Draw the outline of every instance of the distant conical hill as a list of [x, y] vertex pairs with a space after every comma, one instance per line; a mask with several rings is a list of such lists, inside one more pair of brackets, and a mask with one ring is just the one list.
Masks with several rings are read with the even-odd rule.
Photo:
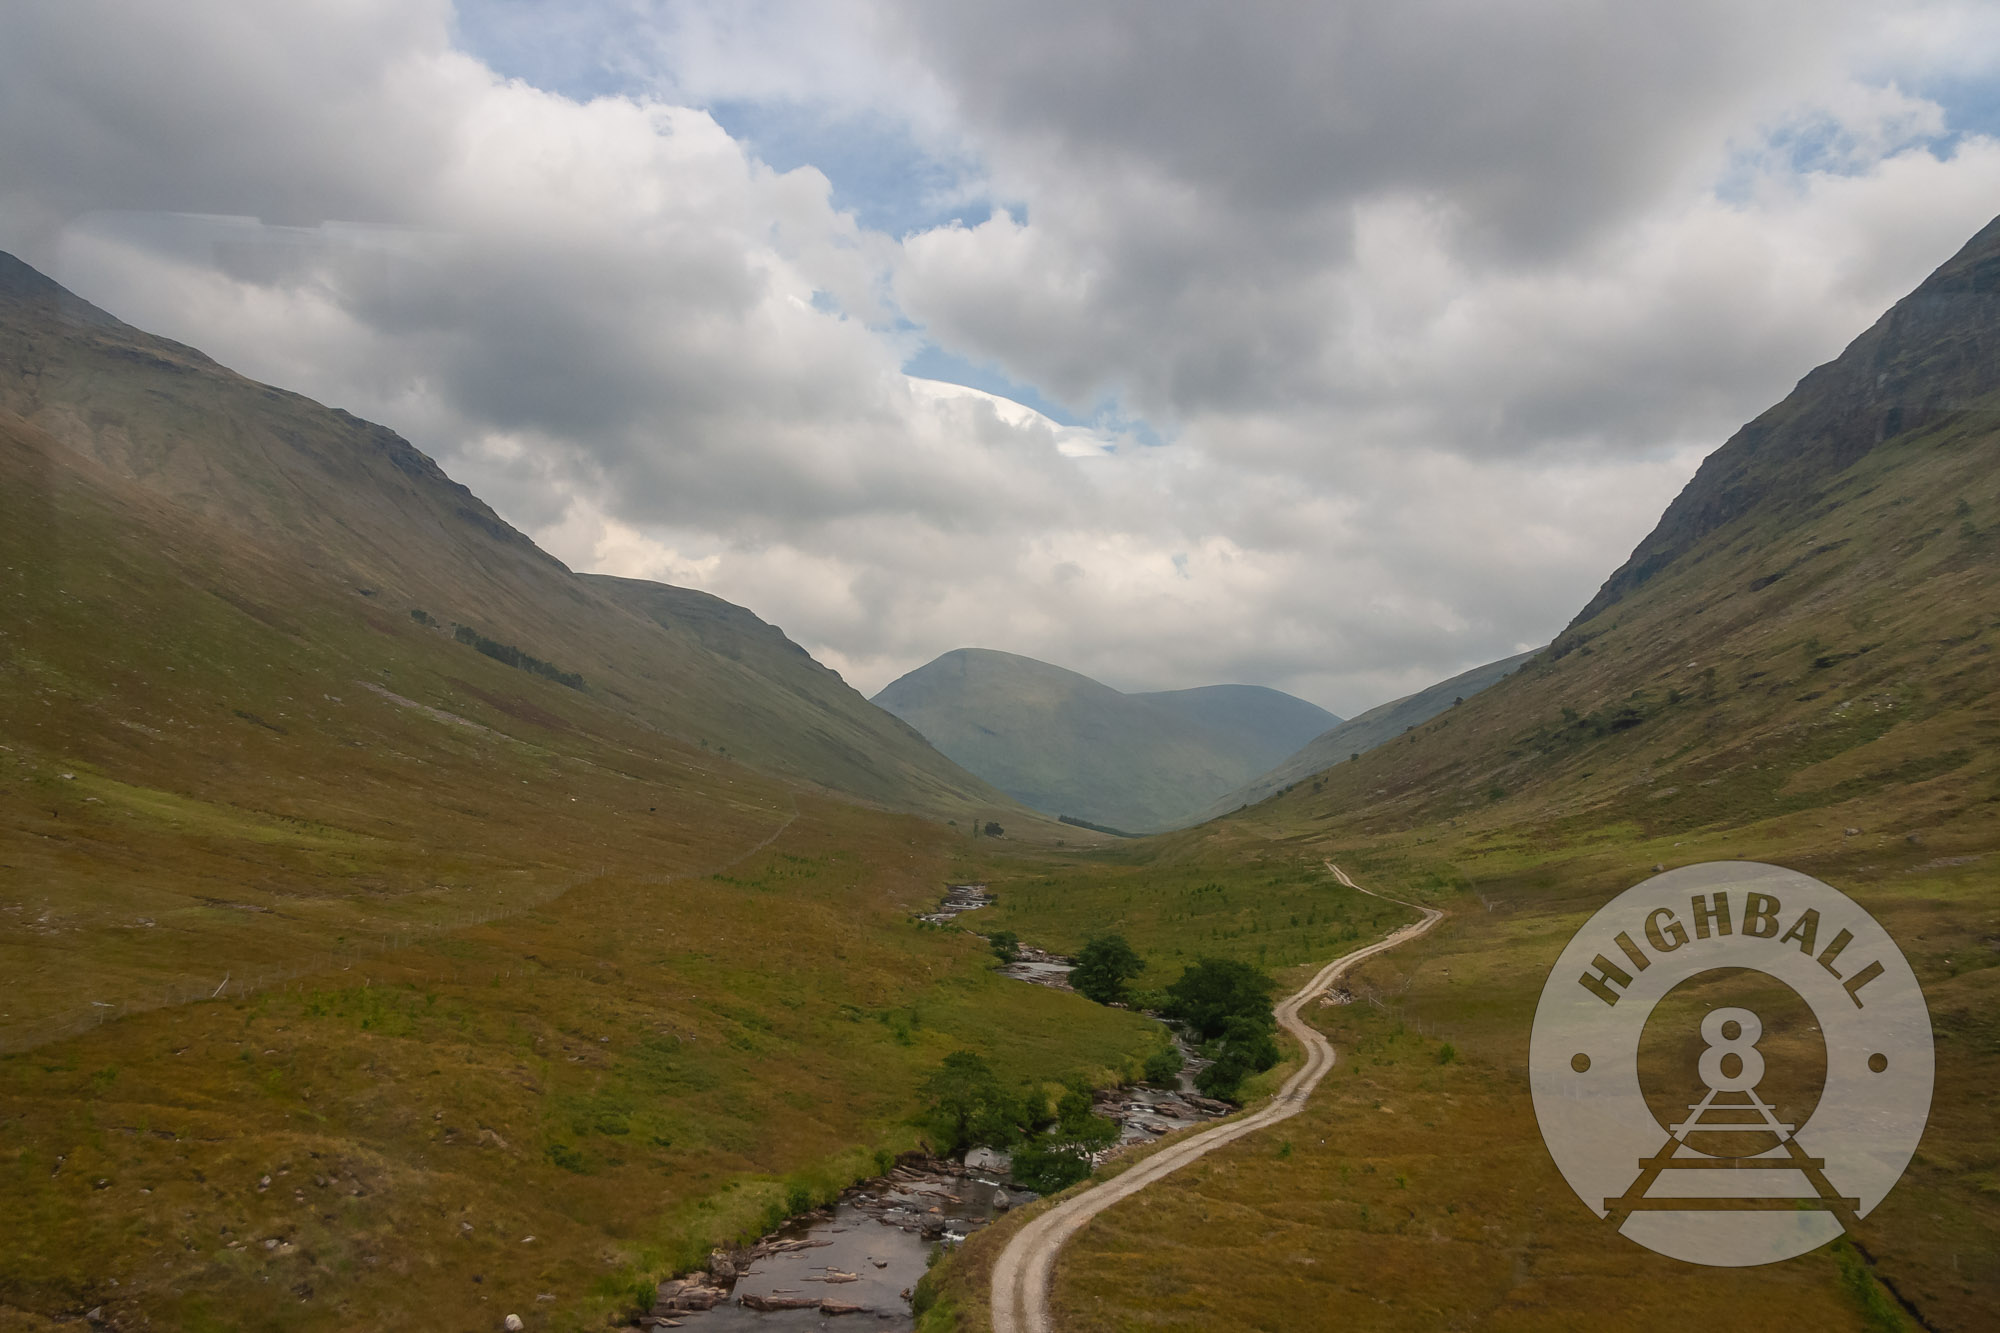
[[985, 649], [959, 649], [899, 678], [874, 697], [877, 704], [911, 724], [943, 753], [1031, 808], [1129, 832], [1151, 831], [1190, 824], [1215, 797], [1258, 773], [1339, 718], [1309, 703], [1273, 689], [1233, 685], [1144, 694], [1124, 694], [1081, 674], [1026, 657]]

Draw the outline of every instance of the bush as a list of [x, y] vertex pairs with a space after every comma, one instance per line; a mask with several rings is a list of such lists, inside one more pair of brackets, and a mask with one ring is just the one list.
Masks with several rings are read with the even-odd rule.
[[1016, 1183], [1042, 1194], [1054, 1193], [1088, 1177], [1092, 1169], [1087, 1153], [1073, 1145], [1039, 1142], [1018, 1148], [1014, 1153], [1010, 1173]]
[[1185, 1065], [1185, 1060], [1180, 1050], [1174, 1046], [1168, 1046], [1156, 1051], [1147, 1057], [1144, 1063], [1144, 1075], [1147, 1082], [1158, 1085], [1174, 1086]]
[[1079, 993], [1101, 1004], [1121, 1003], [1125, 998], [1127, 983], [1144, 970], [1144, 962], [1120, 935], [1112, 934], [1094, 938], [1086, 943], [1070, 975], [1071, 986]]
[[1239, 1052], [1224, 1049], [1216, 1060], [1198, 1073], [1195, 1080], [1198, 1090], [1208, 1097], [1236, 1102], [1242, 1081], [1253, 1072], [1248, 1062]]
[[1018, 960], [1020, 952], [1018, 935], [1010, 931], [1001, 930], [993, 932], [987, 939], [996, 957], [1004, 964], [1010, 964]]

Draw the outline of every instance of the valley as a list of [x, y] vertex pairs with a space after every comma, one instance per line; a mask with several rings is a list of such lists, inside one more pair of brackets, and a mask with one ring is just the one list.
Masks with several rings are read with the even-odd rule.
[[[1443, 1327], [1680, 1326], [1979, 1329], [2000, 1320], [2000, 1183], [1988, 1094], [2000, 1072], [2000, 910], [1990, 890], [2000, 843], [2000, 488], [2000, 223], [1716, 453], [1633, 556], [1553, 643], [1332, 726], [1290, 696], [1131, 697], [1028, 659], [938, 661], [1095, 700], [1172, 780], [1202, 774], [1216, 818], [1145, 838], [1115, 836], [1180, 823], [1160, 803], [1066, 809], [993, 771], [977, 777], [750, 612], [693, 589], [571, 573], [390, 432], [242, 377], [94, 310], [13, 260], [0, 264], [0, 573], [0, 965], [0, 1329], [111, 1328], [630, 1328], [672, 1283], [935, 1144], [938, 1072], [965, 1056], [1013, 1117], [988, 1138], [1094, 1116], [1091, 1092], [1139, 1083], [1163, 1039], [1145, 1013], [1209, 960], [1276, 984], [1285, 1045], [1234, 1088], [1243, 1116], [1132, 1147], [1049, 1201], [1013, 1210], [939, 1257], [912, 1292], [921, 1330], [1034, 1327], [1040, 1291], [1060, 1329]], [[1847, 890], [1902, 941], [1931, 1007], [1939, 1070], [1927, 1136], [1905, 1179], [1851, 1237], [1784, 1265], [1701, 1273], [1638, 1249], [1579, 1207], [1537, 1138], [1526, 1075], [1528, 1021], [1547, 968], [1594, 906], [1660, 868], [1720, 859], [1783, 863]], [[1009, 976], [986, 939], [1005, 933], [1046, 954], [1081, 957], [1114, 933], [1132, 963], [1116, 1005]], [[1032, 739], [1021, 749], [1078, 792], [1102, 775]], [[1238, 754], [1227, 774], [1193, 738], [1232, 715]]]

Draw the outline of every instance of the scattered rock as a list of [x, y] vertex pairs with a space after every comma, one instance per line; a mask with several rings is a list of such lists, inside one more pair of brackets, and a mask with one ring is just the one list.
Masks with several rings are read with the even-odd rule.
[[503, 1327], [510, 1333], [518, 1333], [525, 1328], [524, 1322], [517, 1314], [509, 1313], [503, 1321]]
[[1651, 868], [1652, 873], [1658, 874], [1664, 872], [1665, 868], [1664, 863], [1655, 863]]
[[1858, 836], [1862, 831], [1856, 827], [1848, 827], [1844, 829], [1844, 836], [1849, 837]]

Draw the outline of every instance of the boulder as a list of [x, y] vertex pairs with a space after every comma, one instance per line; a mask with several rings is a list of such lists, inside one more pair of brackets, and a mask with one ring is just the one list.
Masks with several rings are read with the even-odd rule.
[[1008, 1171], [1011, 1166], [1011, 1154], [987, 1147], [978, 1147], [969, 1151], [964, 1157], [964, 1165], [968, 1170], [1001, 1173]]

